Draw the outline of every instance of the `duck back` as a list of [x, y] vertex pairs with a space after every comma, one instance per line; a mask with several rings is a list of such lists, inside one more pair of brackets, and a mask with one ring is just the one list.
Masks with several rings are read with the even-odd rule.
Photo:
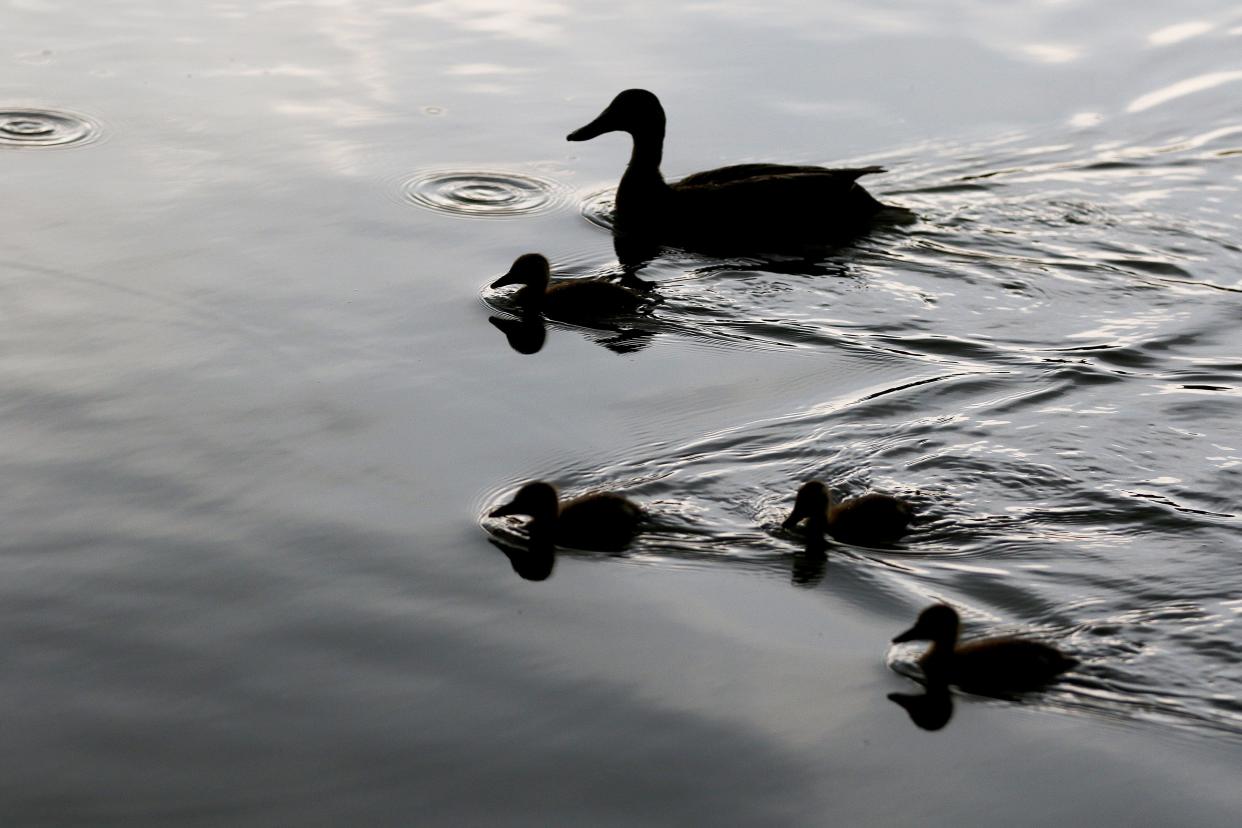
[[865, 545], [869, 543], [887, 543], [897, 540], [907, 532], [914, 512], [908, 503], [892, 496], [876, 493], [871, 493], [832, 507], [829, 514], [828, 532], [837, 540]]
[[965, 643], [956, 647], [948, 658], [937, 658], [933, 652], [924, 658], [923, 665], [929, 679], [956, 685], [967, 691], [988, 694], [1023, 691], [1038, 688], [1076, 665], [1077, 660], [1063, 654], [1055, 648], [1037, 641], [1018, 639], [998, 638]]
[[642, 516], [642, 511], [638, 506], [622, 496], [609, 493], [601, 493], [586, 496], [563, 503], [557, 520], [557, 542], [562, 545], [583, 549], [610, 551], [621, 549], [632, 540], [638, 529]]

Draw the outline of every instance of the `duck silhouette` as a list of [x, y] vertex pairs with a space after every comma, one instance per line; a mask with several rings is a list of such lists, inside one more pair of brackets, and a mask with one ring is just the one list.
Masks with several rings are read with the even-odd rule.
[[644, 513], [638, 505], [618, 494], [606, 492], [593, 493], [562, 502], [555, 487], [545, 481], [533, 481], [522, 486], [510, 502], [490, 512], [489, 517], [529, 516], [528, 528], [531, 548], [541, 548], [553, 544], [586, 550], [617, 551], [628, 545], [637, 532]]
[[571, 141], [586, 141], [611, 131], [627, 132], [633, 139], [632, 155], [616, 192], [614, 233], [621, 236], [711, 252], [760, 253], [808, 244], [841, 243], [861, 235], [877, 223], [908, 223], [916, 217], [906, 209], [881, 204], [856, 182], [860, 177], [885, 171], [877, 166], [836, 169], [814, 166], [754, 163], [729, 166], [693, 174], [669, 184], [660, 171], [666, 122], [665, 113], [656, 95], [644, 89], [631, 89], [620, 92], [597, 118], [566, 136]]
[[493, 290], [512, 285], [522, 285], [514, 298], [523, 316], [541, 315], [553, 320], [590, 325], [632, 315], [639, 311], [647, 301], [647, 297], [625, 286], [600, 279], [573, 279], [552, 281], [550, 265], [546, 257], [537, 253], [529, 253], [520, 256], [514, 261], [508, 272], [490, 285]]
[[828, 487], [819, 480], [805, 482], [798, 490], [793, 510], [781, 526], [790, 530], [805, 521], [808, 538], [821, 537], [826, 533], [839, 541], [865, 546], [884, 545], [894, 542], [905, 534], [913, 517], [913, 507], [904, 500], [886, 494], [872, 493], [837, 504]]
[[1013, 637], [997, 637], [958, 644], [960, 619], [956, 610], [945, 604], [936, 604], [924, 610], [913, 627], [892, 639], [893, 643], [930, 639], [932, 645], [918, 661], [929, 685], [955, 685], [966, 691], [986, 695], [1001, 695], [1035, 689], [1046, 684], [1078, 664], [1077, 660], [1042, 642]]

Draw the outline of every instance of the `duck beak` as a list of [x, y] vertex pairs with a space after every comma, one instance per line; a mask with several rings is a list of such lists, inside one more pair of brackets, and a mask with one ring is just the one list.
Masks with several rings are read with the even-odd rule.
[[788, 530], [795, 528], [798, 523], [806, 517], [805, 510], [797, 503], [794, 508], [782, 524], [782, 528]]
[[923, 636], [917, 624], [915, 626], [895, 637], [891, 641], [891, 643], [901, 643], [918, 640], [922, 640]]
[[516, 268], [511, 268], [507, 273], [492, 283], [491, 282], [490, 288], [494, 289], [510, 285], [521, 283], [521, 277], [516, 274]]
[[515, 509], [515, 504], [512, 502], [501, 506], [490, 512], [488, 516], [494, 518], [520, 514]]
[[573, 142], [586, 141], [608, 132], [615, 131], [620, 128], [613, 123], [610, 110], [605, 110], [602, 114], [586, 125], [572, 132], [567, 136], [567, 140]]

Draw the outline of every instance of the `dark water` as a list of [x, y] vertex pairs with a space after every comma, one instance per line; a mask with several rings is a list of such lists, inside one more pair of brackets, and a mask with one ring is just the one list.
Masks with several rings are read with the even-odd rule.
[[[0, 10], [0, 196], [7, 206], [0, 243], [0, 444], [4, 541], [0, 549], [0, 820], [4, 825], [819, 824], [1236, 824], [1242, 661], [1238, 642], [1242, 379], [1242, 11], [1220, 2], [1145, 9], [1114, 2], [977, 4], [562, 4], [473, 1], [456, 3], [96, 3], [89, 11], [25, 1]], [[617, 135], [570, 145], [562, 137], [629, 85], [653, 88], [669, 109], [668, 174], [748, 160], [886, 165], [868, 187], [922, 219], [806, 262], [664, 256], [642, 271], [664, 297], [649, 317], [623, 332], [548, 325], [537, 354], [516, 353], [489, 320], [507, 307], [484, 289], [521, 252], [540, 249], [567, 275], [616, 271], [605, 211], [628, 149]], [[925, 733], [886, 694], [915, 692], [908, 650], [887, 645], [933, 599], [959, 605], [971, 630], [1036, 631], [1077, 655], [1084, 665], [1056, 689], [1017, 703], [958, 696], [944, 728]], [[519, 482], [539, 476], [576, 492], [617, 488], [648, 504], [659, 525], [623, 555], [562, 554], [546, 583], [519, 579], [480, 517]], [[831, 548], [826, 561], [806, 558], [779, 528], [798, 482], [815, 476], [850, 496], [875, 488], [909, 497], [926, 519], [897, 549]]]

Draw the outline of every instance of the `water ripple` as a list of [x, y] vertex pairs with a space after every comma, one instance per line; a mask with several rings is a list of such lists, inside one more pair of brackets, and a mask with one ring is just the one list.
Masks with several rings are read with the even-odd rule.
[[436, 170], [421, 172], [400, 182], [399, 188], [401, 200], [425, 208], [454, 215], [472, 217], [509, 217], [547, 212], [564, 203], [563, 189], [553, 181], [522, 173], [499, 171]]
[[40, 109], [0, 109], [0, 147], [28, 148], [62, 146], [87, 142], [98, 136], [99, 128], [93, 121], [83, 116], [66, 112]]

